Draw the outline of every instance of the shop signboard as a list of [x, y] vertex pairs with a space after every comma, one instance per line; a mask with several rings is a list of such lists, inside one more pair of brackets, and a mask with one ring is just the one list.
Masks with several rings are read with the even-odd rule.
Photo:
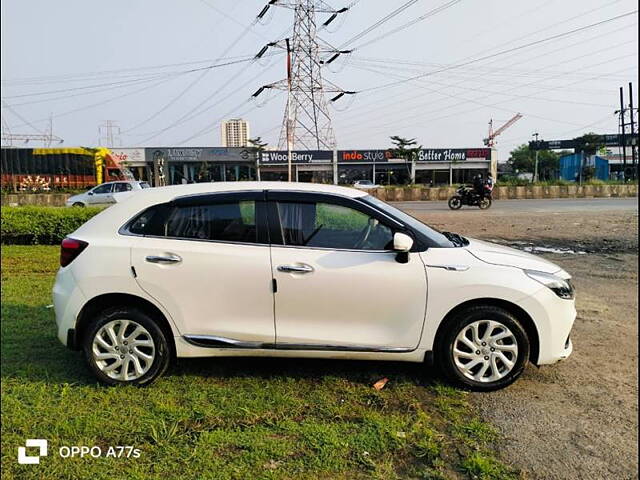
[[[465, 149], [439, 149], [421, 149], [418, 151], [417, 162], [424, 162], [434, 161], [447, 162], [465, 161], [468, 159], [490, 159], [491, 155], [491, 150], [487, 148]], [[395, 157], [393, 151], [389, 149], [385, 150], [342, 150], [338, 151], [338, 163], [405, 163], [406, 159]]]
[[[304, 151], [292, 151], [292, 157], [291, 162], [295, 164], [324, 163], [332, 163], [333, 159], [333, 151], [306, 150]], [[273, 164], [288, 164], [288, 151], [262, 151], [260, 159], [260, 164], [264, 165]]]
[[136, 166], [143, 166], [146, 164], [145, 153], [145, 148], [109, 148], [110, 154], [111, 157], [117, 165]]
[[489, 160], [491, 157], [491, 149], [485, 148], [453, 149], [423, 149], [418, 152], [417, 162], [428, 162], [432, 161], [441, 162], [454, 162], [465, 161], [469, 159], [484, 159]]
[[342, 150], [338, 151], [338, 163], [345, 163], [355, 162], [371, 163], [387, 162], [393, 160], [393, 155], [391, 150], [386, 150], [377, 149], [373, 150]]
[[[574, 139], [554, 140], [546, 141], [542, 140], [529, 142], [529, 147], [531, 151], [545, 150], [581, 149], [582, 146], [580, 137]], [[625, 137], [624, 142], [621, 134], [610, 134], [598, 135], [598, 142], [605, 146], [612, 146], [610, 147], [621, 146], [625, 143], [628, 146], [637, 145], [638, 141], [638, 135], [632, 135], [628, 133]]]
[[182, 148], [155, 147], [145, 149], [145, 158], [150, 164], [157, 156], [163, 156], [167, 162], [187, 163], [216, 162], [239, 162], [239, 163], [253, 161], [254, 155], [249, 148], [210, 147]]

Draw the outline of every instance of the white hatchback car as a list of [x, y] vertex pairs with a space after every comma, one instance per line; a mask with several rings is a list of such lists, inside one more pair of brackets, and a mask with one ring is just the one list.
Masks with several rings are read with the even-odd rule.
[[470, 389], [491, 390], [507, 386], [521, 374], [528, 360], [537, 365], [552, 364], [571, 355], [570, 333], [575, 316], [574, 293], [569, 274], [549, 261], [516, 250], [435, 230], [393, 207], [356, 189], [300, 183], [238, 183], [197, 184], [148, 189], [98, 214], [62, 242], [61, 263], [53, 291], [59, 339], [71, 349], [82, 350], [90, 369], [104, 383], [148, 384], [164, 372], [173, 357], [270, 356], [386, 360], [435, 363], [450, 381]]
[[137, 191], [143, 189], [150, 188], [149, 183], [144, 181], [135, 181], [123, 180], [103, 183], [85, 192], [69, 197], [66, 202], [66, 207], [72, 207], [101, 206], [113, 204], [124, 200]]

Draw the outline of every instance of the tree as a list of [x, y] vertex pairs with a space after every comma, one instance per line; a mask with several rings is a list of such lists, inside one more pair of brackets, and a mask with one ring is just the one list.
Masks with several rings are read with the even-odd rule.
[[[535, 167], [535, 160], [536, 152], [531, 150], [527, 144], [523, 144], [510, 152], [510, 157], [507, 162], [513, 171], [519, 173], [534, 173]], [[542, 150], [538, 152], [538, 174], [540, 180], [551, 180], [556, 178], [559, 167], [559, 158], [562, 155], [550, 150]]]
[[255, 169], [256, 169], [257, 179], [260, 180], [260, 171], [258, 165], [258, 161], [260, 160], [261, 154], [266, 148], [269, 142], [263, 142], [260, 136], [254, 138], [248, 139], [248, 150], [253, 158]]
[[268, 142], [263, 142], [260, 136], [248, 140], [248, 148], [255, 157], [257, 159], [261, 152], [265, 150], [268, 145]]
[[576, 144], [575, 152], [581, 151], [588, 155], [593, 155], [605, 146], [601, 135], [599, 135], [593, 132], [590, 132], [577, 138], [573, 139]]
[[200, 165], [199, 170], [197, 176], [198, 182], [206, 182], [210, 181], [210, 179], [209, 166], [207, 161], [203, 161]]
[[410, 166], [411, 162], [417, 159], [418, 153], [422, 148], [422, 146], [417, 146], [416, 138], [409, 139], [398, 136], [391, 136], [390, 139], [394, 146], [390, 149], [395, 158], [401, 158], [405, 160], [409, 175], [411, 178], [411, 173]]
[[533, 173], [534, 171], [535, 154], [529, 148], [528, 144], [522, 144], [510, 152], [510, 156], [507, 162], [514, 173]]

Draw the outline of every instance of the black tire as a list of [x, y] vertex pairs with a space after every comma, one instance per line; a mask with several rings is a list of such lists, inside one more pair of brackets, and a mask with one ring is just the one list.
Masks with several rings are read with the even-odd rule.
[[[124, 306], [112, 308], [99, 313], [95, 319], [88, 328], [82, 340], [83, 355], [89, 368], [99, 381], [108, 385], [130, 384], [140, 386], [148, 385], [162, 375], [169, 366], [171, 355], [166, 336], [162, 330], [152, 318], [144, 312], [134, 308]], [[98, 366], [92, 352], [94, 338], [101, 328], [113, 320], [127, 320], [137, 323], [147, 331], [153, 341], [155, 355], [148, 370], [142, 375], [135, 379], [125, 381], [112, 378], [101, 370]]]
[[81, 202], [76, 202], [71, 206], [76, 207], [85, 207], [85, 204]]
[[449, 208], [453, 210], [461, 209], [462, 205], [462, 199], [459, 195], [454, 195], [449, 199], [448, 204]]
[[492, 200], [490, 197], [486, 197], [482, 199], [481, 199], [478, 204], [479, 208], [483, 210], [486, 209], [490, 208], [492, 204]]
[[[437, 339], [434, 348], [434, 358], [443, 376], [450, 382], [465, 389], [477, 391], [493, 391], [506, 387], [515, 381], [522, 373], [529, 357], [530, 345], [526, 332], [515, 316], [502, 308], [491, 306], [475, 306], [460, 311], [448, 319]], [[517, 355], [513, 366], [507, 374], [498, 380], [492, 381], [482, 381], [474, 380], [465, 375], [456, 365], [454, 358], [454, 349], [456, 338], [465, 328], [475, 322], [484, 320], [491, 320], [501, 324], [512, 332], [517, 348]], [[484, 352], [483, 355], [491, 355], [491, 353]], [[504, 367], [504, 362], [498, 365]], [[485, 360], [490, 357], [484, 356]]]

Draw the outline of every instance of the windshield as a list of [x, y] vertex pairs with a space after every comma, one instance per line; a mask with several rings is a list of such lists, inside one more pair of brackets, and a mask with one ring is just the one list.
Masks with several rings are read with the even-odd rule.
[[458, 241], [447, 232], [441, 232], [433, 228], [426, 225], [413, 217], [389, 204], [369, 195], [360, 199], [389, 214], [410, 227], [432, 242], [437, 247], [449, 248], [461, 245]]
[[150, 185], [146, 182], [140, 182], [141, 189], [142, 188], [150, 188]]

